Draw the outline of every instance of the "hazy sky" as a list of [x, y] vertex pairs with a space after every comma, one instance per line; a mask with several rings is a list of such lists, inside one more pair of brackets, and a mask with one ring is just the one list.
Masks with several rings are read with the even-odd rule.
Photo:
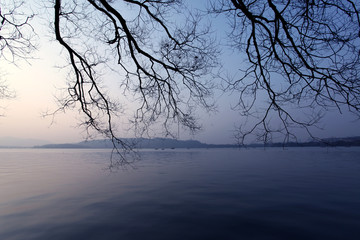
[[[56, 42], [50, 42], [48, 37], [44, 37], [40, 35], [39, 49], [31, 55], [36, 59], [29, 60], [30, 64], [24, 62], [18, 62], [18, 66], [9, 64], [0, 58], [0, 70], [2, 73], [2, 79], [7, 81], [10, 88], [16, 91], [16, 98], [9, 100], [0, 100], [1, 111], [5, 116], [0, 118], [0, 137], [11, 136], [11, 137], [44, 139], [55, 143], [64, 142], [73, 142], [82, 141], [86, 135], [81, 128], [76, 127], [81, 117], [77, 111], [69, 111], [64, 114], [60, 114], [55, 117], [54, 122], [51, 117], [43, 118], [42, 114], [48, 110], [55, 110], [57, 105], [54, 96], [59, 95], [59, 89], [66, 87], [66, 78], [65, 73], [54, 66], [62, 63], [63, 59], [59, 55], [61, 50]], [[231, 106], [235, 104], [236, 96], [226, 93], [219, 96], [214, 96], [217, 100], [218, 111], [209, 115], [203, 113], [200, 117], [200, 121], [203, 125], [204, 130], [193, 137], [184, 132], [180, 134], [180, 138], [185, 139], [193, 138], [208, 143], [232, 143], [235, 141], [233, 137], [233, 130], [235, 125], [244, 120], [238, 113], [231, 110]], [[360, 122], [354, 117], [346, 112], [340, 114], [333, 112], [328, 112], [322, 122], [323, 130], [315, 130], [315, 134], [321, 137], [348, 136], [360, 135]], [[237, 54], [230, 54], [230, 51], [224, 51], [223, 58], [229, 66], [230, 69], [236, 70]], [[128, 137], [132, 134], [130, 133], [123, 134]], [[118, 81], [115, 79], [109, 79], [109, 81]], [[39, 34], [44, 34], [40, 30]], [[218, 27], [219, 23], [214, 26]]]

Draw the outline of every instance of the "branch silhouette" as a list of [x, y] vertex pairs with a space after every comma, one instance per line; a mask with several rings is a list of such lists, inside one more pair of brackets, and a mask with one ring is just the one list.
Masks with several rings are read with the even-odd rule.
[[[108, 0], [53, 0], [54, 36], [67, 54], [69, 72], [67, 95], [59, 100], [61, 107], [51, 114], [77, 107], [85, 118], [82, 124], [89, 132], [94, 131], [112, 140], [116, 152], [132, 150], [132, 146], [119, 136], [116, 126], [122, 107], [102, 85], [104, 78], [103, 71], [113, 71], [121, 75], [119, 91], [125, 96], [136, 96], [137, 107], [132, 122], [140, 134], [145, 134], [152, 125], [161, 122], [164, 135], [176, 136], [177, 126], [181, 125], [194, 132], [202, 128], [196, 118], [196, 108], [211, 110], [215, 107], [211, 100], [213, 89], [217, 82], [213, 72], [222, 63], [217, 59], [222, 47], [214, 40], [211, 28], [203, 23], [201, 14], [186, 7], [180, 0], [163, 0], [159, 1], [139, 0], [112, 1]], [[345, 108], [359, 118], [360, 33], [359, 1], [307, 0], [302, 1], [280, 0], [212, 0], [208, 14], [215, 14], [229, 18], [231, 30], [225, 43], [247, 59], [245, 64], [239, 65], [241, 76], [236, 78], [220, 77], [225, 79], [226, 90], [239, 97], [234, 109], [242, 114], [247, 120], [236, 129], [235, 135], [241, 145], [251, 135], [256, 135], [258, 140], [269, 142], [276, 136], [282, 136], [284, 142], [297, 139], [297, 128], [304, 130], [313, 138], [313, 128], [318, 127], [324, 113], [330, 109], [336, 109], [340, 112]], [[6, 11], [2, 3], [0, 15], [0, 57], [14, 63], [16, 58], [26, 57], [35, 46], [30, 35], [23, 34], [33, 30], [29, 21], [34, 17], [21, 14], [22, 1], [12, 1], [16, 3]], [[216, 23], [216, 17], [210, 20]]]
[[[192, 110], [194, 106], [199, 105], [209, 110], [214, 106], [207, 100], [211, 96], [212, 84], [203, 76], [209, 76], [210, 71], [216, 64], [216, 50], [209, 34], [209, 29], [198, 26], [198, 20], [196, 15], [189, 15], [182, 26], [177, 26], [165, 20], [165, 13], [180, 4], [176, 1], [138, 1], [124, 0], [122, 7], [130, 7], [134, 10], [130, 20], [124, 16], [125, 12], [110, 1], [101, 0], [97, 1], [88, 0], [81, 3], [75, 2], [66, 2], [58, 0], [54, 4], [55, 28], [56, 39], [67, 51], [72, 72], [67, 98], [61, 100], [61, 106], [59, 112], [78, 103], [87, 120], [82, 124], [87, 128], [92, 129], [113, 141], [114, 149], [131, 150], [132, 146], [120, 138], [114, 130], [114, 117], [119, 110], [119, 105], [113, 102], [100, 86], [101, 78], [97, 71], [97, 67], [106, 63], [100, 52], [90, 44], [95, 42], [111, 50], [112, 56], [117, 59], [117, 71], [125, 72], [125, 77], [121, 85], [127, 91], [138, 94], [140, 103], [135, 115], [133, 122], [142, 131], [146, 131], [151, 124], [161, 121], [165, 135], [174, 136], [173, 129], [173, 124], [179, 124], [194, 132], [200, 129]], [[72, 36], [82, 35], [86, 42], [82, 41], [80, 46]], [[84, 23], [92, 20], [93, 24], [89, 24], [84, 27]], [[86, 10], [85, 14], [80, 10]]]
[[[273, 133], [282, 134], [285, 142], [291, 138], [296, 139], [296, 135], [293, 131], [294, 128], [302, 128], [313, 138], [311, 127], [316, 126], [323, 114], [321, 109], [337, 108], [340, 113], [344, 107], [359, 117], [360, 99], [360, 83], [359, 79], [360, 67], [360, 27], [359, 2], [355, 1], [326, 0], [306, 1], [263, 0], [245, 1], [235, 0], [227, 1], [212, 1], [212, 12], [218, 14], [226, 14], [231, 24], [231, 31], [229, 35], [232, 47], [246, 53], [247, 63], [240, 67], [243, 74], [239, 79], [228, 79], [227, 89], [239, 93], [239, 100], [235, 108], [247, 117], [254, 117], [258, 120], [248, 126], [240, 126], [237, 132], [237, 138], [241, 144], [249, 134], [256, 134], [261, 141], [271, 141]], [[260, 112], [257, 108], [260, 98], [265, 98], [267, 103]], [[305, 116], [295, 112], [306, 109], [310, 115]], [[278, 127], [273, 123], [278, 122]]]

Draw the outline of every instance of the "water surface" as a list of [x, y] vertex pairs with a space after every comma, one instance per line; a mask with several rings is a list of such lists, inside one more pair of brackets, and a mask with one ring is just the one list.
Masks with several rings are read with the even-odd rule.
[[145, 150], [140, 152], [141, 159], [130, 166], [114, 171], [108, 170], [110, 152], [106, 150], [0, 149], [0, 239], [54, 239], [124, 239], [129, 240], [152, 239], [188, 239], [359, 239], [360, 233], [360, 148], [296, 148], [282, 149], [272, 148], [270, 149], [247, 149]]

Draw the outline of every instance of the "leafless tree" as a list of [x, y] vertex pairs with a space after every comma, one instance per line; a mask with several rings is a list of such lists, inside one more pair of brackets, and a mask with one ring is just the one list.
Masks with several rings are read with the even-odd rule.
[[[5, 83], [7, 82], [2, 81], [0, 77], [0, 99], [7, 99], [12, 98], [16, 95], [15, 94], [11, 89], [10, 90], [7, 84]], [[0, 104], [0, 109], [4, 110], [4, 107], [1, 105]], [[4, 115], [1, 111], [0, 116], [1, 117], [5, 116]]]
[[14, 92], [10, 90], [6, 83], [7, 82], [1, 81], [1, 77], [0, 79], [0, 99], [6, 99], [14, 97]]
[[[194, 115], [195, 106], [211, 110], [212, 106], [208, 101], [213, 81], [211, 70], [218, 65], [217, 52], [208, 27], [203, 26], [200, 17], [194, 12], [189, 12], [180, 0], [123, 0], [119, 1], [101, 0], [52, 0], [55, 40], [62, 45], [68, 58], [69, 84], [66, 97], [60, 99], [60, 108], [55, 112], [75, 107], [85, 116], [84, 126], [112, 139], [115, 147], [122, 146], [125, 150], [132, 148], [118, 136], [114, 128], [121, 105], [102, 87], [107, 69], [119, 73], [121, 94], [135, 94], [139, 106], [135, 113], [133, 123], [141, 129], [146, 129], [152, 124], [161, 120], [164, 133], [172, 135], [173, 125], [180, 124], [193, 131], [199, 128]], [[237, 135], [241, 144], [248, 135], [256, 133], [262, 141], [268, 142], [274, 133], [284, 134], [284, 141], [297, 137], [292, 128], [301, 127], [311, 135], [311, 127], [317, 124], [322, 115], [320, 109], [337, 108], [340, 112], [344, 107], [359, 116], [359, 31], [360, 21], [358, 1], [322, 0], [303, 0], [299, 1], [283, 0], [213, 0], [211, 12], [221, 15], [226, 15], [231, 22], [230, 45], [246, 57], [247, 62], [239, 66], [242, 73], [241, 78], [227, 79], [227, 90], [233, 91], [240, 97], [236, 107], [245, 116], [257, 118], [256, 122], [249, 121], [248, 128], [239, 128]], [[10, 56], [21, 56], [34, 46], [22, 33], [22, 27], [30, 27], [28, 21], [32, 16], [17, 20], [15, 12], [1, 11], [1, 54], [10, 51]], [[298, 114], [299, 110], [307, 112], [308, 117]], [[12, 31], [4, 32], [5, 27], [10, 27]]]
[[[214, 106], [208, 102], [211, 91], [211, 70], [216, 64], [216, 50], [207, 28], [200, 26], [199, 15], [189, 12], [178, 0], [144, 1], [124, 0], [120, 1], [100, 0], [52, 0], [54, 34], [57, 42], [61, 44], [68, 56], [69, 84], [66, 97], [59, 99], [60, 107], [53, 114], [71, 108], [78, 108], [85, 117], [82, 125], [89, 131], [93, 130], [112, 140], [116, 152], [121, 148], [126, 151], [131, 149], [130, 145], [122, 140], [114, 128], [117, 115], [121, 109], [121, 103], [116, 102], [101, 85], [104, 81], [103, 73], [108, 70], [118, 72], [121, 77], [119, 91], [124, 94], [134, 93], [139, 105], [132, 122], [142, 132], [155, 122], [162, 121], [162, 128], [165, 134], [173, 135], [174, 125], [181, 125], [193, 132], [200, 128], [193, 111], [198, 107], [209, 110]], [[35, 47], [32, 34], [33, 30], [29, 22], [33, 15], [22, 12], [24, 1], [2, 1], [0, 16], [0, 58], [15, 64], [18, 58], [26, 58]], [[4, 86], [2, 93], [8, 93]]]
[[[193, 131], [200, 129], [192, 110], [197, 106], [207, 109], [213, 108], [207, 99], [211, 94], [210, 69], [216, 65], [216, 50], [210, 37], [208, 28], [199, 26], [199, 20], [197, 15], [193, 13], [185, 14], [186, 19], [174, 16], [183, 14], [185, 8], [177, 0], [147, 1], [124, 0], [120, 1], [92, 0], [56, 0], [54, 6], [54, 21], [56, 40], [65, 48], [69, 58], [69, 65], [72, 70], [68, 92], [68, 97], [61, 99], [61, 110], [78, 105], [86, 118], [84, 124], [86, 128], [95, 130], [113, 141], [115, 147], [120, 146], [125, 150], [132, 148], [117, 135], [114, 129], [115, 122], [114, 117], [119, 110], [119, 104], [113, 101], [101, 86], [102, 77], [100, 73], [105, 66], [122, 73], [121, 87], [125, 93], [132, 92], [136, 94], [140, 104], [135, 113], [133, 123], [140, 128], [145, 129], [154, 122], [161, 120], [165, 134], [172, 134], [173, 124], [179, 124]], [[115, 66], [110, 63], [112, 59], [116, 59]]]
[[30, 54], [36, 47], [33, 40], [35, 34], [30, 22], [34, 15], [23, 12], [24, 1], [20, 1], [12, 0], [13, 1], [2, 0], [0, 3], [0, 61], [7, 61], [16, 64], [17, 59], [25, 59], [29, 58]]
[[[255, 134], [264, 142], [270, 141], [274, 133], [282, 134], [285, 140], [296, 139], [296, 135], [293, 131], [296, 127], [304, 129], [312, 136], [311, 127], [316, 126], [322, 115], [322, 111], [331, 108], [336, 108], [341, 112], [345, 107], [359, 117], [360, 101], [360, 83], [359, 79], [360, 69], [360, 2], [347, 0], [220, 0], [212, 1], [211, 12], [226, 16], [231, 24], [231, 30], [229, 34], [231, 47], [246, 55], [246, 63], [239, 66], [243, 76], [238, 78], [228, 79], [227, 89], [240, 95], [236, 107], [244, 116], [253, 117], [249, 124], [239, 127], [237, 134], [240, 143], [243, 143], [246, 137], [251, 134]], [[308, 115], [301, 114], [304, 110]], [[266, 102], [265, 106], [260, 102]]]
[[[13, 1], [1, 1], [0, 4], [0, 63], [4, 61], [9, 62], [16, 64], [17, 59], [25, 59], [29, 58], [31, 51], [35, 49], [35, 45], [34, 45], [32, 40], [34, 36], [32, 27], [29, 22], [33, 17], [33, 15], [24, 14], [21, 9], [24, 2], [12, 0]], [[2, 68], [0, 75], [0, 99], [5, 99], [12, 98], [16, 95], [8, 86], [4, 78], [4, 71]]]

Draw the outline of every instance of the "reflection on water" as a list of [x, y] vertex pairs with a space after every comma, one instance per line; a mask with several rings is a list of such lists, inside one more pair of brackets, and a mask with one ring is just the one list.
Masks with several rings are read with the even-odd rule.
[[339, 148], [333, 149], [310, 148], [306, 149], [254, 149], [244, 150], [230, 149], [141, 151], [141, 159], [131, 167], [114, 172], [106, 171], [110, 153], [106, 150], [78, 150], [4, 149], [0, 150], [0, 239], [125, 239], [129, 240], [146, 239], [317, 239], [359, 239], [360, 231], [360, 148]]

